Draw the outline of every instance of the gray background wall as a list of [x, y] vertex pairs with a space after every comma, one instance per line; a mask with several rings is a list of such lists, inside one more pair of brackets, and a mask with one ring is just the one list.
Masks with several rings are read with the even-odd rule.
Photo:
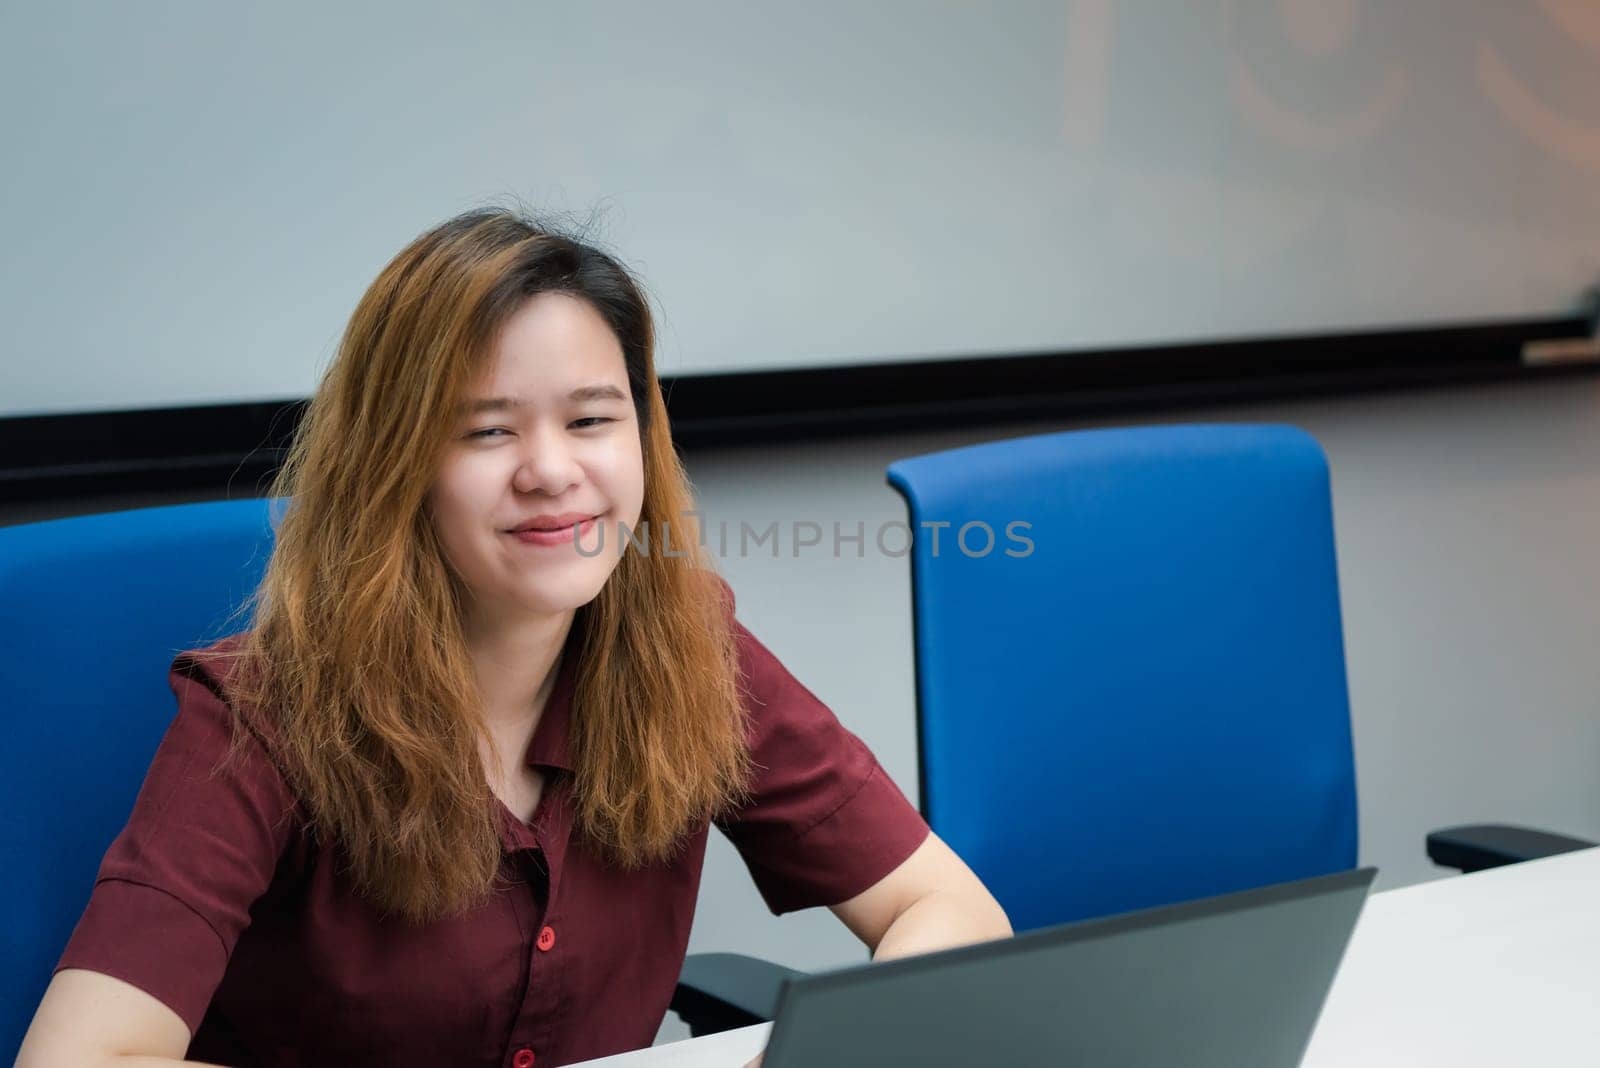
[[872, 0], [539, 3], [516, 0], [366, 3], [53, 0], [0, 6], [0, 230], [0, 321], [26, 369], [0, 362], [0, 415], [275, 399], [307, 394], [362, 290], [404, 242], [445, 216], [484, 201], [517, 195], [538, 209], [605, 210], [605, 234], [650, 283], [662, 306], [662, 368], [671, 373], [1026, 352], [1558, 313], [1600, 274], [1600, 7], [1577, 0]]

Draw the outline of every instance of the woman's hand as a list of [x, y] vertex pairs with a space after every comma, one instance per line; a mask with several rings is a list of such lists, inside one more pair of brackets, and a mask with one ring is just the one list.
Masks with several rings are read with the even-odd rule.
[[[926, 841], [906, 861], [872, 887], [848, 901], [831, 909], [869, 948], [877, 961], [1010, 936], [1013, 931], [1001, 907], [966, 865], [931, 831]], [[760, 1068], [765, 1051], [746, 1064], [743, 1068]]]

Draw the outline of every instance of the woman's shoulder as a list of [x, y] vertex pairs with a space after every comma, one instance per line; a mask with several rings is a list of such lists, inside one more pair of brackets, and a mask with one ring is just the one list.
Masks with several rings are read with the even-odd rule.
[[185, 650], [177, 654], [172, 664], [172, 670], [197, 678], [221, 683], [231, 680], [238, 668], [239, 663], [248, 651], [253, 632], [248, 630], [225, 636], [206, 645]]
[[231, 777], [288, 807], [299, 807], [287, 769], [281, 724], [256, 701], [257, 688], [242, 685], [255, 667], [250, 658], [252, 632], [246, 631], [177, 654], [170, 666], [169, 685], [177, 700], [177, 710], [166, 741], [220, 768], [227, 768]]
[[178, 699], [180, 716], [186, 713], [227, 720], [235, 726], [243, 726], [262, 740], [270, 733], [271, 721], [252, 698], [258, 689], [250, 684], [255, 667], [252, 644], [253, 632], [247, 630], [177, 654], [169, 666], [169, 684]]
[[223, 703], [231, 708], [237, 705], [236, 695], [242, 691], [253, 632], [245, 631], [224, 637], [207, 645], [185, 650], [177, 654], [168, 667], [174, 687], [180, 679], [187, 679], [199, 684], [216, 696]]

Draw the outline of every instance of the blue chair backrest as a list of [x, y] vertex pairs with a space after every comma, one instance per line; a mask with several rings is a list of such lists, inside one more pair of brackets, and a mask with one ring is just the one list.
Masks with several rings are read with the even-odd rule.
[[[1357, 849], [1356, 795], [1327, 462], [1314, 438], [1289, 426], [1218, 425], [1077, 431], [985, 444], [895, 462], [887, 477], [907, 499], [916, 537], [911, 555], [922, 806], [932, 826], [988, 884], [1020, 930], [1353, 868]], [[982, 527], [969, 527], [964, 550], [955, 537], [969, 523], [986, 523], [996, 539], [989, 553]], [[938, 550], [922, 524], [942, 522]]]
[[257, 587], [273, 542], [266, 498], [146, 509], [0, 528], [0, 713], [6, 726], [0, 778], [0, 856], [7, 867], [0, 894], [0, 1050], [17, 1048], [73, 927], [87, 902], [101, 857], [126, 820], [151, 759], [177, 708], [166, 677], [175, 653], [205, 644], [243, 626], [228, 626], [229, 616]]

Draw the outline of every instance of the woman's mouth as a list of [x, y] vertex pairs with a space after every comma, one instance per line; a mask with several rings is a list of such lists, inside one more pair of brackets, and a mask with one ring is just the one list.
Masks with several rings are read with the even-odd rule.
[[589, 535], [599, 518], [597, 516], [563, 526], [551, 528], [525, 528], [507, 532], [514, 538], [524, 544], [539, 546], [558, 546], [564, 544], [575, 544], [581, 539]]

